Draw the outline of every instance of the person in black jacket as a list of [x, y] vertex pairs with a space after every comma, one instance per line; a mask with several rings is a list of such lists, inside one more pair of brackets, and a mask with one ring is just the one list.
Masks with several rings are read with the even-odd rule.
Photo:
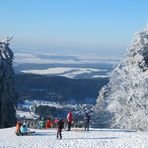
[[89, 131], [89, 127], [90, 117], [88, 113], [85, 113], [84, 118], [85, 130], [86, 132], [86, 130]]
[[64, 124], [63, 120], [60, 119], [57, 123], [57, 138], [58, 138], [60, 134], [60, 139], [62, 139], [62, 129], [64, 128]]

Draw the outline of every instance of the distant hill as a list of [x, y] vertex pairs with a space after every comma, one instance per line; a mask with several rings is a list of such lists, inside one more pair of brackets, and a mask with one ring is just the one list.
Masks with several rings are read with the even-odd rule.
[[19, 100], [27, 100], [25, 99], [32, 100], [45, 100], [57, 102], [76, 103], [90, 103], [95, 104], [96, 99], [98, 95], [100, 89], [108, 82], [108, 78], [104, 78], [84, 79], [69, 79], [64, 77], [56, 76], [52, 76], [28, 74], [16, 74], [15, 79], [15, 84], [18, 95]]

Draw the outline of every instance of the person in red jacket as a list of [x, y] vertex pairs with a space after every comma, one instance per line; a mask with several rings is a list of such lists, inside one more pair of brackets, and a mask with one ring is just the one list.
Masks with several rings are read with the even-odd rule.
[[67, 132], [68, 131], [70, 131], [72, 122], [73, 120], [72, 112], [69, 112], [67, 116], [68, 128]]
[[46, 122], [46, 129], [53, 127], [52, 126], [52, 122], [48, 119]]

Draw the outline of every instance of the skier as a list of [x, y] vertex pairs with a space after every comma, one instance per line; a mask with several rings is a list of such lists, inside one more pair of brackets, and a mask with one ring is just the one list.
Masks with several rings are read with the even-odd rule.
[[35, 131], [32, 131], [28, 130], [28, 129], [25, 123], [24, 122], [22, 126], [21, 124], [20, 131], [20, 132], [18, 136], [20, 135], [24, 136], [22, 135], [31, 135], [35, 133]]
[[69, 112], [67, 116], [68, 128], [67, 132], [68, 131], [72, 130], [71, 129], [71, 125], [73, 120], [72, 113], [73, 112]]
[[19, 120], [16, 125], [16, 135], [19, 135], [20, 133], [20, 128], [22, 124]]
[[88, 113], [85, 113], [84, 118], [85, 130], [86, 132], [86, 130], [89, 131], [89, 127], [90, 117]]
[[36, 127], [37, 129], [41, 129], [40, 121], [37, 121]]
[[41, 129], [45, 129], [45, 120], [43, 116], [41, 120], [39, 123], [41, 127]]
[[60, 119], [57, 123], [57, 140], [60, 134], [60, 139], [62, 139], [62, 129], [64, 128], [64, 124], [63, 120]]
[[27, 135], [27, 131], [28, 131], [27, 127], [25, 123], [22, 123], [24, 124], [20, 127], [20, 131], [21, 135]]
[[52, 122], [48, 119], [46, 122], [46, 129], [53, 127], [52, 126]]

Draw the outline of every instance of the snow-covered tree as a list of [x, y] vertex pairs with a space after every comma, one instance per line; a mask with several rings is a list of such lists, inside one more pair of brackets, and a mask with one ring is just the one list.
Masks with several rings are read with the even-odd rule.
[[14, 125], [16, 120], [15, 114], [16, 96], [14, 86], [14, 71], [12, 66], [13, 62], [13, 53], [9, 47], [9, 42], [11, 39], [12, 38], [7, 38], [5, 41], [1, 41], [0, 44], [0, 128], [9, 127]]
[[113, 69], [112, 75], [108, 84], [101, 89], [103, 90], [100, 91], [95, 110], [95, 115], [96, 125], [100, 125], [101, 124], [107, 127], [120, 128], [132, 129], [143, 130], [147, 130], [148, 128], [148, 26], [146, 26], [142, 32], [137, 33], [130, 47], [129, 46], [129, 51], [127, 55], [114, 70]]

